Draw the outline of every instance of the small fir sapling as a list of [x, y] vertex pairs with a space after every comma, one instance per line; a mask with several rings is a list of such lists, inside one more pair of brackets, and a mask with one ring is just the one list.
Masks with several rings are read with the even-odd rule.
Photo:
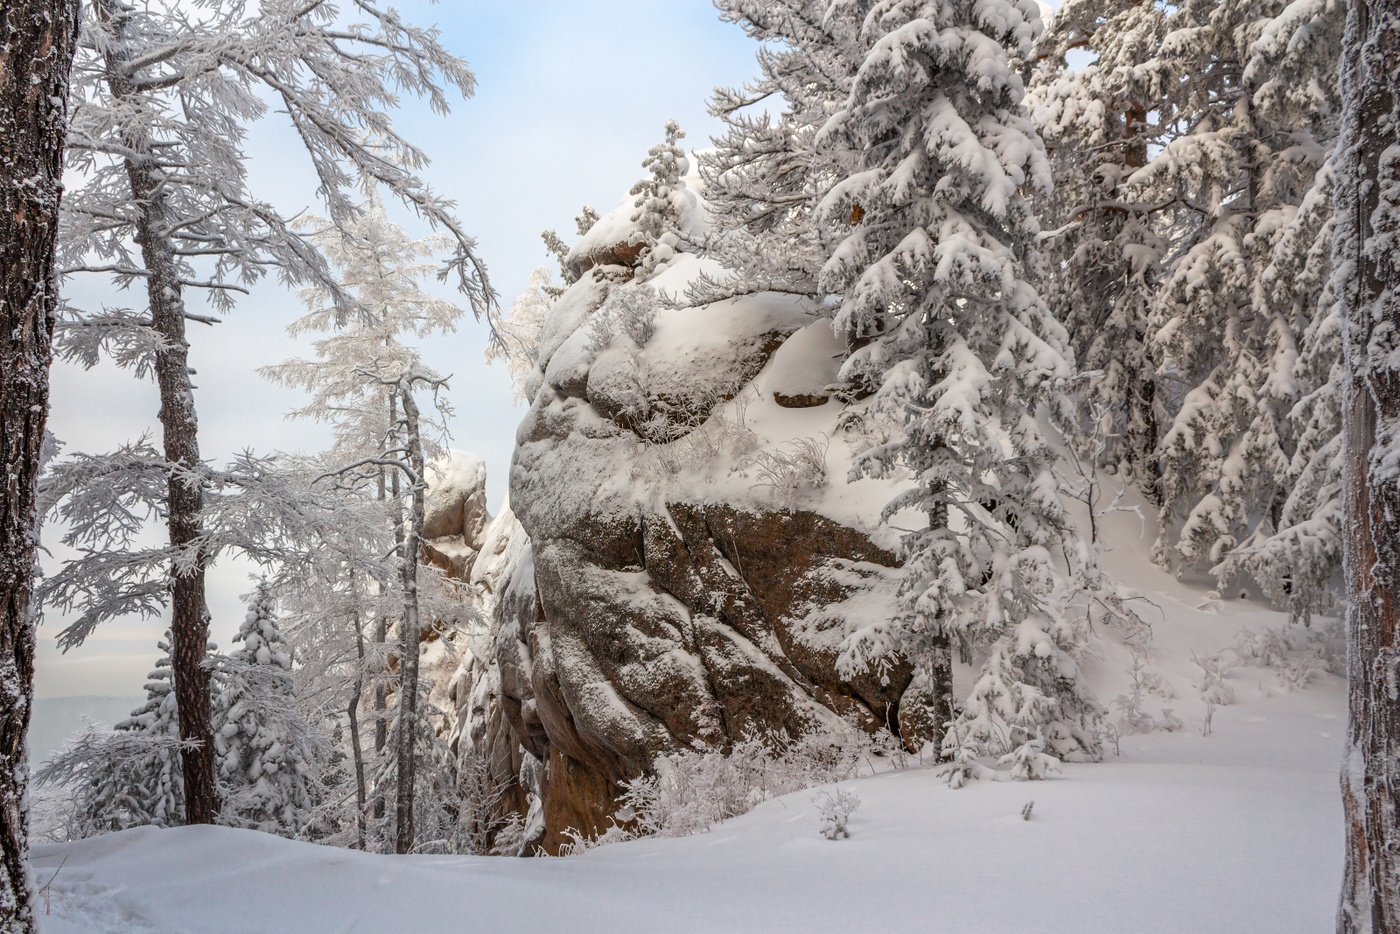
[[1191, 659], [1202, 670], [1195, 683], [1201, 697], [1208, 705], [1223, 706], [1234, 704], [1237, 698], [1233, 688], [1225, 679], [1229, 676], [1231, 665], [1224, 653], [1199, 657], [1193, 650]]
[[140, 826], [170, 827], [185, 824], [184, 799], [180, 755], [183, 744], [179, 736], [175, 695], [171, 681], [169, 633], [157, 644], [162, 654], [148, 676], [146, 701], [110, 731], [89, 730], [43, 764], [35, 775], [37, 784], [65, 787], [72, 794], [63, 822], [71, 836], [79, 838]]
[[1169, 699], [1174, 694], [1161, 674], [1148, 666], [1146, 654], [1140, 646], [1131, 646], [1132, 664], [1130, 670], [1130, 691], [1126, 694], [1121, 694], [1114, 700], [1114, 706], [1120, 711], [1119, 734], [1148, 733], [1160, 728], [1167, 729], [1169, 711], [1163, 709], [1163, 719], [1159, 721], [1144, 709], [1149, 694]]
[[675, 120], [667, 120], [664, 141], [650, 149], [642, 164], [651, 174], [633, 186], [630, 193], [636, 196], [635, 211], [632, 218], [640, 233], [643, 250], [635, 278], [643, 282], [672, 259], [682, 243], [680, 220], [687, 203], [683, 178], [689, 172], [690, 164], [679, 142], [685, 135]]
[[934, 774], [946, 780], [950, 788], [959, 789], [972, 780], [998, 781], [999, 772], [978, 762], [979, 748], [977, 744], [965, 741], [954, 750], [948, 761], [937, 768]]
[[1043, 780], [1049, 772], [1060, 772], [1060, 759], [1044, 753], [1045, 744], [1038, 736], [1022, 744], [1012, 751], [999, 758], [998, 765], [1010, 766], [1009, 777], [1013, 780]]
[[[541, 266], [535, 272], [543, 274], [544, 281], [541, 287], [543, 294], [552, 299], [557, 299], [566, 291], [568, 287], [578, 281], [579, 276], [568, 263], [570, 249], [558, 232], [551, 228], [541, 232], [541, 238], [548, 252], [555, 258], [560, 270], [561, 285], [555, 286], [548, 281], [548, 272]], [[589, 232], [599, 219], [598, 213], [590, 206], [584, 205], [580, 214], [575, 218], [577, 234], [581, 237]]]

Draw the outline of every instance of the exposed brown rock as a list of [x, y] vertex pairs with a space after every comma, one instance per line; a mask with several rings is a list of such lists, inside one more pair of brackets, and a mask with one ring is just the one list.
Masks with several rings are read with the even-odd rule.
[[775, 390], [773, 394], [774, 401], [781, 407], [797, 409], [819, 407], [830, 401], [830, 397], [824, 394], [799, 394], [789, 395]]

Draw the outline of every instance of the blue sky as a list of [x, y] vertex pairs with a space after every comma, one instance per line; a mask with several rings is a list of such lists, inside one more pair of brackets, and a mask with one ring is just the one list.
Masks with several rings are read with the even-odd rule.
[[[480, 83], [475, 98], [458, 103], [449, 117], [438, 117], [419, 101], [404, 99], [396, 123], [434, 159], [426, 175], [440, 193], [455, 200], [465, 229], [475, 234], [505, 308], [523, 290], [532, 268], [547, 261], [538, 233], [549, 226], [568, 236], [581, 204], [609, 210], [641, 174], [640, 162], [670, 117], [679, 120], [692, 147], [703, 147], [717, 126], [704, 110], [712, 87], [742, 83], [754, 73], [754, 45], [737, 27], [721, 22], [707, 0], [593, 0], [589, 2], [454, 0], [436, 4], [413, 0], [397, 5], [407, 21], [441, 26], [444, 44], [471, 63]], [[282, 330], [301, 310], [294, 296], [271, 285], [257, 289], [220, 325], [191, 334], [204, 455], [217, 463], [237, 450], [315, 450], [325, 438], [315, 427], [284, 421], [283, 413], [297, 403], [294, 394], [261, 381], [255, 369], [304, 352]], [[477, 325], [426, 347], [429, 363], [452, 376], [453, 447], [476, 452], [488, 461], [491, 503], [503, 496], [514, 432], [524, 410], [513, 406], [505, 370], [483, 362], [484, 331]], [[156, 427], [156, 387], [104, 365], [91, 372], [60, 364], [54, 371], [52, 429], [73, 450], [103, 452]], [[65, 657], [53, 647], [61, 619], [42, 626], [36, 688], [39, 697], [93, 694], [139, 695], [165, 621], [115, 620]], [[286, 127], [273, 117], [254, 129], [249, 141], [255, 188], [288, 210], [315, 208], [314, 185]], [[224, 559], [210, 577], [214, 640], [226, 647], [242, 616], [239, 595], [250, 590], [249, 567]], [[134, 299], [104, 294], [96, 282], [72, 286], [79, 299], [131, 305]]]

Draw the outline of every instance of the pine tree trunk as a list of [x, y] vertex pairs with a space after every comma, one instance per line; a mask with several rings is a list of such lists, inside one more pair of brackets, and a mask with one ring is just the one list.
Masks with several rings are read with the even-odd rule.
[[[187, 824], [208, 824], [216, 821], [220, 809], [215, 781], [215, 752], [211, 726], [210, 675], [206, 667], [209, 621], [205, 597], [206, 554], [196, 544], [202, 535], [203, 487], [199, 479], [202, 472], [188, 350], [182, 280], [170, 233], [175, 221], [167, 201], [163, 175], [151, 138], [140, 131], [127, 136], [126, 168], [136, 211], [136, 237], [144, 262], [152, 328], [162, 336], [165, 347], [155, 355], [155, 371], [161, 402], [159, 417], [162, 424], [165, 460], [172, 466], [167, 489], [167, 526], [171, 546], [187, 552], [188, 567], [171, 569], [172, 670], [181, 740], [195, 742], [181, 751]], [[129, 64], [131, 52], [120, 40], [126, 15], [114, 0], [97, 0], [97, 14], [110, 23], [119, 39], [105, 51], [106, 81], [118, 101], [137, 96]]]
[[36, 541], [36, 487], [47, 420], [52, 333], [58, 294], [54, 265], [66, 125], [66, 97], [78, 23], [78, 0], [7, 0], [0, 10], [0, 448], [3, 452], [3, 481], [0, 485], [0, 932], [34, 931], [33, 895], [28, 867], [27, 738], [33, 689], [35, 638], [30, 603]]
[[1400, 363], [1395, 362], [1400, 313], [1400, 261], [1394, 239], [1400, 235], [1400, 160], [1395, 157], [1400, 97], [1395, 65], [1400, 59], [1400, 26], [1392, 0], [1352, 0], [1344, 39], [1342, 81], [1344, 120], [1336, 161], [1336, 235], [1334, 259], [1344, 325], [1346, 373], [1343, 391], [1344, 574], [1347, 590], [1349, 728], [1341, 783], [1346, 821], [1346, 863], [1337, 924], [1341, 934], [1400, 934], [1400, 630], [1396, 599], [1400, 594], [1400, 477], [1381, 455], [1394, 455], [1400, 423]]
[[400, 674], [396, 763], [398, 784], [396, 792], [396, 853], [409, 854], [413, 849], [415, 833], [414, 818], [418, 684], [420, 645], [420, 618], [418, 602], [418, 567], [425, 510], [425, 468], [418, 409], [410, 386], [405, 378], [402, 394], [406, 442], [412, 475], [410, 492], [411, 504], [402, 556], [403, 613], [400, 636]]
[[[938, 634], [932, 637], [926, 657], [921, 661], [929, 680], [929, 689], [934, 702], [931, 712], [932, 731], [928, 739], [941, 756], [947, 725], [955, 719], [954, 680], [952, 638], [947, 629], [942, 629]], [[946, 503], [939, 503], [937, 507], [928, 512], [929, 530], [948, 528], [948, 511]], [[961, 660], [965, 665], [972, 663], [967, 643], [960, 644]], [[942, 496], [943, 489], [940, 484], [930, 492]]]

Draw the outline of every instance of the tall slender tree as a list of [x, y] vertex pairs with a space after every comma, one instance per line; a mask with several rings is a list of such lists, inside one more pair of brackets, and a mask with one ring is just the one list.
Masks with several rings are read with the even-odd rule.
[[28, 863], [27, 738], [33, 689], [35, 639], [31, 600], [36, 540], [36, 488], [46, 429], [53, 328], [58, 299], [55, 265], [69, 81], [78, 25], [78, 0], [8, 0], [0, 11], [0, 542], [0, 930], [33, 931], [34, 920]]
[[[405, 341], [455, 330], [464, 309], [424, 290], [423, 281], [433, 269], [429, 261], [452, 244], [440, 236], [413, 240], [387, 218], [380, 203], [372, 199], [344, 231], [328, 226], [312, 237], [337, 269], [338, 287], [353, 295], [365, 313], [340, 329], [336, 296], [326, 286], [307, 288], [302, 295], [311, 310], [290, 328], [293, 334], [318, 333], [316, 360], [293, 360], [262, 371], [268, 378], [309, 391], [310, 403], [293, 414], [331, 423], [337, 443], [325, 456], [328, 474], [338, 477], [349, 493], [388, 490], [392, 495], [390, 511], [398, 567], [393, 597], [375, 622], [374, 641], [384, 642], [389, 611], [398, 617], [399, 636], [396, 727], [393, 735], [395, 847], [401, 853], [413, 850], [415, 834], [415, 772], [421, 750], [416, 749], [419, 733], [420, 571], [428, 459], [437, 448], [434, 439], [445, 432], [443, 404], [436, 392], [446, 381], [423, 364], [420, 352]], [[376, 753], [385, 751], [384, 695], [376, 686]], [[437, 411], [421, 412], [417, 398], [427, 388], [439, 403]], [[376, 818], [383, 797], [376, 793]]]
[[1345, 365], [1343, 400], [1344, 573], [1346, 578], [1349, 723], [1341, 786], [1346, 820], [1346, 863], [1337, 924], [1339, 934], [1395, 934], [1400, 931], [1400, 363], [1400, 72], [1400, 12], [1390, 0], [1354, 0], [1349, 4], [1342, 69], [1343, 127], [1336, 158], [1336, 231], [1334, 265], [1342, 316]]
[[[249, 125], [270, 111], [264, 94], [276, 101], [300, 139], [334, 223], [346, 223], [357, 214], [351, 190], [358, 185], [383, 187], [453, 239], [443, 275], [454, 274], [477, 314], [491, 315], [495, 299], [474, 247], [445, 203], [413, 173], [426, 162], [422, 153], [396, 133], [385, 114], [403, 90], [425, 96], [437, 112], [447, 111], [449, 88], [470, 95], [475, 80], [467, 66], [440, 45], [436, 32], [408, 26], [395, 12], [358, 0], [343, 7], [286, 0], [189, 5], [163, 0], [137, 5], [120, 0], [93, 0], [77, 70], [71, 165], [85, 181], [65, 210], [64, 272], [106, 275], [119, 287], [144, 284], [142, 308], [72, 311], [61, 334], [64, 354], [92, 366], [104, 353], [141, 375], [154, 374], [159, 390], [165, 489], [157, 508], [168, 529], [169, 547], [145, 556], [146, 571], [130, 573], [130, 586], [113, 586], [110, 555], [89, 555], [65, 566], [47, 588], [57, 606], [82, 612], [59, 640], [66, 647], [79, 643], [102, 619], [129, 612], [158, 613], [168, 604], [172, 614], [173, 665], [182, 739], [189, 823], [213, 822], [218, 812], [207, 671], [201, 665], [209, 625], [204, 589], [205, 572], [213, 557], [204, 528], [206, 472], [200, 449], [186, 325], [218, 320], [189, 307], [194, 293], [206, 294], [214, 312], [228, 311], [234, 297], [273, 268], [288, 282], [317, 282], [332, 290], [342, 315], [359, 314], [358, 303], [341, 291], [317, 248], [249, 188], [244, 139]], [[154, 580], [162, 571], [168, 578], [168, 592]]]

